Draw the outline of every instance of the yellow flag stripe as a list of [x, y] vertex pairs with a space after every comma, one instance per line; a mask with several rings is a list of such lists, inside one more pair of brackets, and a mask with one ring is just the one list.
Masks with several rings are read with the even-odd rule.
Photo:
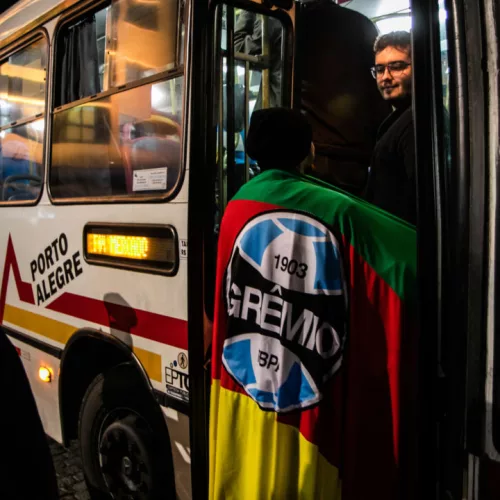
[[338, 469], [329, 463], [319, 452], [317, 446], [306, 440], [295, 427], [277, 422], [275, 413], [262, 411], [252, 399], [244, 395], [220, 387], [220, 383], [217, 379], [212, 384], [211, 396], [210, 441], [210, 500], [229, 499], [247, 500], [296, 499], [307, 500], [327, 498], [333, 500], [341, 500], [341, 485]]

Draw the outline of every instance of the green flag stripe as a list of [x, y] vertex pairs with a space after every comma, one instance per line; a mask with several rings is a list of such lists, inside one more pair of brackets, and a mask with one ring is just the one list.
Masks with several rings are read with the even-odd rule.
[[259, 175], [240, 189], [234, 199], [251, 200], [274, 204], [290, 209], [306, 211], [328, 223], [333, 224], [356, 251], [395, 292], [403, 300], [412, 300], [415, 294], [416, 260], [416, 231], [414, 227], [359, 198], [354, 197], [329, 185], [304, 176], [279, 170], [269, 170]]

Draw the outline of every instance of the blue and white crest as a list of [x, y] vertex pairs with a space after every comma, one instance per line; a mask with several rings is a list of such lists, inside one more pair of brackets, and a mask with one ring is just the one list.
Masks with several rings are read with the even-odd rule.
[[288, 350], [276, 339], [255, 333], [240, 335], [227, 340], [224, 345], [223, 356], [224, 365], [228, 372], [244, 387], [246, 392], [262, 408], [282, 412], [308, 407], [315, 404], [322, 398], [312, 377], [298, 357]]
[[338, 244], [331, 230], [324, 224], [305, 214], [279, 210], [262, 214], [249, 221], [236, 239], [226, 274], [225, 294], [228, 318], [228, 333], [224, 343], [222, 360], [226, 369], [245, 391], [261, 408], [281, 413], [313, 406], [321, 400], [323, 386], [341, 366], [343, 345], [345, 337], [346, 304], [341, 261]]

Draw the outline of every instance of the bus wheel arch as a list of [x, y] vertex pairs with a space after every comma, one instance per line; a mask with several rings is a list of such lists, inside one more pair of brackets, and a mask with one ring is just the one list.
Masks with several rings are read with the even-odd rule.
[[99, 374], [90, 385], [83, 399], [79, 421], [79, 433], [81, 456], [86, 482], [92, 497], [99, 498], [108, 491], [113, 492], [113, 498], [136, 498], [142, 500], [152, 500], [168, 498], [175, 498], [175, 485], [172, 456], [168, 431], [161, 411], [156, 411], [143, 387], [144, 381], [129, 361], [111, 368], [108, 372]]
[[71, 440], [77, 438], [78, 421], [81, 403], [89, 386], [97, 375], [121, 363], [135, 360], [131, 350], [120, 340], [100, 332], [87, 329], [83, 329], [76, 332], [67, 343], [61, 358], [59, 380], [59, 403], [63, 442], [67, 446]]
[[[63, 440], [66, 445], [73, 439], [80, 438], [85, 407], [84, 401], [88, 401], [91, 389], [104, 380], [107, 376], [116, 377], [117, 370], [127, 377], [135, 391], [126, 391], [135, 394], [135, 402], [139, 401], [141, 407], [145, 408], [143, 413], [151, 420], [166, 453], [168, 470], [164, 471], [165, 476], [170, 476], [167, 471], [171, 471], [171, 485], [174, 489], [173, 470], [171, 452], [171, 445], [167, 427], [162, 411], [154, 396], [150, 382], [142, 366], [128, 346], [118, 338], [90, 329], [83, 329], [74, 334], [68, 342], [61, 358], [59, 384], [60, 411]], [[96, 498], [101, 498], [98, 491], [94, 491]], [[82, 442], [80, 443], [80, 450], [83, 456]], [[86, 420], [88, 425], [88, 410]], [[102, 498], [108, 498], [105, 494]]]

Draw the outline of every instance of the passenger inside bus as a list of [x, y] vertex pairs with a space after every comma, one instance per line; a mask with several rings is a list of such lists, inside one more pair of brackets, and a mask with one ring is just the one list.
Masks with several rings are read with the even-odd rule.
[[39, 194], [42, 181], [42, 154], [43, 150], [42, 135], [35, 128], [41, 123], [34, 122], [8, 130], [1, 131], [0, 152], [0, 201], [9, 201], [36, 200]]
[[301, 17], [297, 63], [301, 81], [301, 108], [312, 125], [316, 154], [314, 175], [332, 184], [358, 195], [362, 193], [366, 185], [368, 170], [378, 128], [390, 112], [390, 106], [382, 99], [373, 83], [369, 70], [373, 63], [373, 45], [378, 33], [373, 23], [359, 12], [338, 5], [328, 0], [313, 0], [305, 3]]
[[[269, 92], [263, 104], [263, 89], [262, 80], [259, 89], [259, 93], [254, 108], [256, 110], [266, 107], [275, 107], [281, 105], [281, 53], [282, 31], [281, 23], [276, 19], [270, 17], [266, 18], [242, 9], [236, 20], [234, 36], [234, 51], [254, 56], [261, 56], [269, 58]], [[263, 38], [267, 42], [263, 45]]]
[[[382, 498], [394, 499], [398, 477], [397, 460], [400, 442], [408, 443], [394, 431], [399, 425], [399, 386], [411, 390], [405, 383], [406, 357], [400, 353], [400, 334], [411, 347], [415, 342], [413, 312], [415, 230], [396, 218], [321, 181], [302, 176], [301, 171], [313, 162], [312, 128], [300, 112], [282, 108], [272, 108], [253, 112], [246, 145], [248, 154], [258, 162], [263, 172], [242, 186], [224, 212], [218, 241], [212, 367], [212, 463], [211, 498], [226, 498], [243, 484], [245, 471], [228, 465], [239, 453], [254, 457], [259, 465], [254, 471], [260, 497], [294, 498], [299, 484], [304, 498], [341, 498], [362, 499], [375, 488]], [[387, 285], [393, 278], [385, 274], [390, 268], [389, 275], [402, 273], [407, 300], [387, 304]], [[295, 433], [287, 433], [290, 427], [313, 443], [312, 457], [298, 447]], [[306, 480], [297, 464], [309, 460], [311, 480]], [[241, 493], [241, 499], [258, 498], [250, 487]], [[272, 468], [297, 471], [294, 480]], [[366, 481], [355, 480], [361, 470]], [[321, 325], [315, 337], [313, 323]], [[324, 458], [326, 465], [314, 468]], [[282, 446], [288, 453], [275, 452]], [[402, 418], [401, 427], [406, 428], [407, 422]]]
[[46, 52], [46, 42], [39, 39], [11, 55], [0, 63], [0, 144], [0, 202], [36, 200], [40, 194], [43, 174], [43, 152], [44, 122], [43, 113], [44, 109]]
[[[357, 195], [364, 195], [368, 201], [414, 224], [416, 220], [416, 200], [413, 168], [414, 154], [411, 97], [412, 76], [411, 67], [411, 39], [408, 31], [401, 32], [402, 40], [386, 35], [400, 27], [409, 28], [411, 24], [408, 0], [393, 3], [356, 0], [338, 5], [330, 0], [311, 0], [302, 3], [298, 29], [303, 33], [315, 33], [315, 36], [299, 36], [295, 64], [301, 80], [301, 109], [312, 126], [316, 155], [315, 163], [311, 174]], [[234, 168], [227, 167], [227, 191], [224, 205], [238, 187], [258, 171], [248, 158], [246, 162], [247, 174], [242, 170], [241, 151], [248, 124], [242, 118], [249, 120], [252, 110], [260, 108], [263, 89], [270, 97], [264, 107], [279, 105], [276, 82], [281, 82], [281, 46], [276, 42], [282, 39], [282, 29], [278, 20], [271, 17], [265, 20], [262, 16], [241, 9], [234, 9], [234, 45], [237, 74], [234, 90], [234, 124], [243, 124], [236, 129]], [[245, 98], [246, 72], [255, 73], [255, 66], [247, 66], [243, 55], [257, 56], [265, 63], [264, 51], [272, 62], [261, 74], [268, 73], [268, 79], [260, 78], [257, 101], [243, 103]], [[375, 72], [376, 82], [372, 79], [371, 70], [375, 63], [375, 58], [381, 59], [377, 67], [380, 73], [381, 64], [390, 64], [388, 71], [380, 75]], [[402, 77], [404, 97], [396, 98], [394, 91], [389, 92], [389, 87], [395, 87]], [[405, 53], [393, 59], [399, 52], [391, 52], [392, 60], [384, 61], [394, 45]], [[223, 110], [227, 110], [227, 85], [223, 85]], [[380, 29], [385, 36], [378, 40], [375, 54], [374, 45]], [[227, 150], [226, 131], [224, 127], [223, 151]], [[227, 61], [224, 57], [224, 82], [226, 82]], [[374, 19], [377, 25], [364, 16], [364, 12]], [[404, 64], [401, 72], [393, 63]], [[223, 39], [223, 50], [227, 47]], [[333, 67], [335, 71], [324, 71]]]
[[366, 197], [368, 201], [413, 224], [416, 224], [416, 201], [414, 132], [412, 106], [411, 35], [406, 31], [394, 31], [379, 37], [374, 45], [375, 63], [372, 72], [382, 97], [392, 106], [393, 111], [380, 126], [377, 137], [377, 142], [372, 158], [371, 167]]

